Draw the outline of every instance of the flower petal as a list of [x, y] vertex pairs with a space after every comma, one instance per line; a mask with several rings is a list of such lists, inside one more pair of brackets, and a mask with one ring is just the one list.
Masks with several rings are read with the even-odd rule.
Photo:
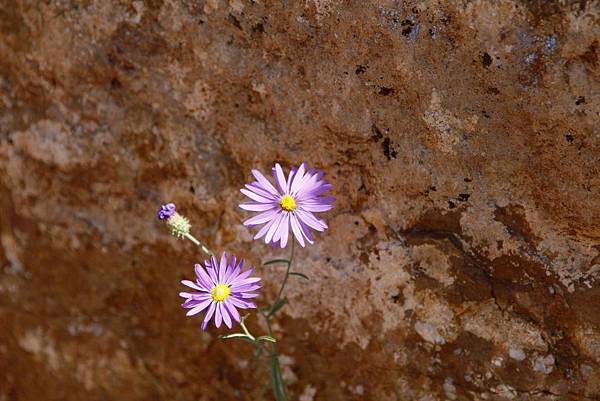
[[269, 229], [265, 237], [265, 243], [270, 243], [272, 240], [275, 233], [282, 221], [284, 213], [282, 211], [279, 215], [278, 213], [277, 221], [276, 219], [273, 224]]
[[225, 252], [223, 252], [221, 256], [219, 268], [218, 273], [218, 283], [224, 282], [223, 281], [227, 267], [227, 256]]
[[234, 297], [230, 297], [228, 300], [235, 306], [242, 309], [255, 308], [256, 308], [256, 306], [253, 302], [245, 301], [242, 300]]
[[299, 187], [299, 184], [303, 181], [304, 177], [305, 169], [305, 163], [302, 163], [298, 169], [298, 170], [294, 177], [294, 181], [292, 183], [290, 187], [290, 193], [295, 194]]
[[247, 270], [240, 274], [235, 277], [231, 278], [229, 282], [226, 282], [226, 284], [233, 284], [237, 282], [245, 279], [249, 277], [254, 270], [254, 269], [251, 268]]
[[243, 222], [243, 225], [247, 226], [258, 225], [265, 223], [276, 218], [276, 217], [280, 211], [278, 210], [269, 210], [256, 215], [249, 219]]
[[202, 330], [204, 331], [207, 325], [214, 313], [216, 308], [216, 303], [214, 302], [212, 302], [204, 318], [202, 326]]
[[280, 195], [273, 185], [264, 177], [260, 171], [253, 169], [252, 172], [253, 176], [255, 177], [262, 188], [273, 195], [278, 196]]
[[231, 316], [235, 321], [240, 322], [240, 317], [239, 313], [233, 304], [228, 301], [230, 300], [225, 300], [223, 303], [225, 307]]
[[239, 287], [236, 287], [235, 290], [232, 290], [232, 293], [239, 294], [245, 292], [253, 291], [258, 289], [261, 288], [261, 285], [254, 283], [250, 284], [246, 284]]
[[278, 205], [274, 200], [273, 203], [252, 203], [240, 204], [238, 205], [241, 209], [249, 211], [258, 211], [260, 212], [265, 211], [276, 208]]
[[263, 226], [254, 237], [254, 239], [259, 239], [265, 235], [273, 224], [275, 223], [276, 219], [277, 218], [273, 218], [273, 219]]
[[274, 194], [268, 191], [261, 186], [261, 184], [255, 181], [253, 182], [245, 185], [246, 188], [252, 192], [261, 196], [264, 198], [271, 200], [276, 200], [281, 196], [278, 194]]
[[189, 310], [186, 314], [186, 316], [191, 316], [195, 315], [199, 313], [205, 309], [212, 303], [212, 299], [207, 299], [193, 308]]
[[261, 203], [268, 203], [273, 201], [276, 199], [266, 197], [260, 194], [258, 194], [250, 190], [246, 189], [240, 189], [240, 192], [247, 196], [248, 197], [252, 200]]
[[324, 231], [327, 227], [323, 220], [317, 219], [311, 212], [298, 209], [296, 211], [297, 216], [301, 221], [310, 227], [318, 231]]
[[279, 163], [276, 163], [273, 174], [276, 182], [282, 194], [286, 192], [287, 184], [285, 176], [281, 167]]
[[231, 291], [237, 291], [237, 288], [239, 288], [245, 285], [255, 283], [261, 280], [261, 278], [257, 277], [252, 277], [243, 280], [237, 281], [233, 284], [231, 284]]
[[223, 302], [220, 302], [218, 306], [220, 312], [223, 318], [223, 320], [226, 326], [230, 329], [232, 328], [232, 322], [229, 313], [226, 309], [223, 304]]
[[228, 283], [232, 276], [235, 271], [236, 263], [236, 256], [232, 255], [224, 278], [223, 281], [224, 283]]
[[[276, 243], [280, 240], [283, 234], [284, 228], [288, 230], [289, 230], [289, 220], [289, 212], [284, 212], [282, 218], [282, 220], [274, 235], [272, 239], [272, 242]], [[288, 221], [286, 224], [286, 220]]]
[[219, 306], [220, 304], [220, 302], [215, 302], [216, 307], [215, 310], [214, 322], [216, 327], [219, 328], [222, 322], [222, 316], [221, 311]]
[[205, 291], [209, 291], [213, 284], [215, 284], [207, 273], [205, 269], [199, 264], [195, 264], [194, 268], [195, 270], [196, 275], [198, 279], [204, 287]]
[[298, 219], [298, 222], [300, 226], [302, 233], [305, 239], [311, 244], [315, 243], [314, 242], [314, 239], [311, 233], [309, 228], [302, 220]]
[[290, 227], [290, 213], [286, 213], [284, 216], [284, 219], [281, 224], [278, 230], [278, 236], [277, 240], [280, 240], [280, 247], [283, 248], [286, 246], [288, 239]]
[[333, 205], [329, 204], [307, 203], [301, 203], [300, 206], [301, 209], [311, 212], [323, 212], [331, 210], [333, 207]]
[[183, 280], [180, 282], [184, 285], [197, 290], [201, 291], [205, 291], [207, 290], [199, 286], [195, 283], [189, 280]]
[[305, 245], [303, 236], [301, 230], [300, 226], [295, 215], [292, 215], [290, 218], [291, 228], [292, 226], [292, 231], [296, 239], [303, 248]]
[[285, 193], [290, 193], [291, 185], [294, 177], [297, 172], [297, 169], [293, 168], [295, 169], [291, 169], [288, 175], [287, 183], [287, 187], [286, 188]]

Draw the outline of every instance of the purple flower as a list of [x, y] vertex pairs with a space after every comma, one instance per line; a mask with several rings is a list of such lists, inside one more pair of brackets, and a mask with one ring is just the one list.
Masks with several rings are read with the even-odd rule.
[[322, 232], [327, 228], [327, 224], [312, 213], [319, 212], [324, 212], [332, 209], [335, 198], [321, 196], [333, 187], [328, 181], [321, 179], [324, 173], [313, 169], [306, 171], [305, 162], [297, 169], [292, 169], [289, 174], [287, 180], [280, 165], [276, 164], [272, 171], [277, 187], [273, 186], [258, 170], [251, 170], [257, 181], [246, 185], [246, 189], [241, 189], [242, 193], [254, 202], [239, 205], [243, 210], [261, 212], [243, 223], [247, 226], [263, 225], [253, 239], [258, 239], [264, 236], [267, 244], [280, 243], [281, 249], [286, 246], [288, 240], [290, 227], [300, 246], [305, 246], [305, 240], [312, 244], [314, 240], [309, 228]]
[[160, 220], [164, 220], [169, 218], [175, 214], [176, 212], [176, 205], [173, 203], [170, 203], [162, 205], [161, 206], [157, 214], [158, 219]]
[[205, 262], [205, 268], [198, 264], [195, 265], [196, 281], [183, 280], [181, 283], [199, 292], [180, 292], [180, 296], [186, 299], [182, 306], [188, 309], [187, 316], [193, 316], [208, 308], [202, 324], [202, 330], [205, 330], [208, 323], [213, 316], [217, 329], [223, 321], [228, 328], [232, 328], [232, 320], [239, 322], [240, 318], [237, 308], [245, 309], [256, 308], [255, 304], [247, 300], [258, 296], [254, 291], [260, 288], [258, 282], [262, 279], [250, 276], [254, 269], [251, 268], [243, 272], [244, 259], [240, 259], [238, 264], [236, 257], [232, 255], [228, 262], [226, 253], [223, 253], [219, 264], [214, 256]]

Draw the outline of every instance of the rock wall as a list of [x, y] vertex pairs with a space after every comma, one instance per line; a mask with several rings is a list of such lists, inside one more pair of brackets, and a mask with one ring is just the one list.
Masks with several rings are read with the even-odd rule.
[[[218, 341], [219, 330], [200, 331], [200, 320], [185, 318], [177, 293], [201, 256], [191, 245], [172, 238], [154, 216], [158, 204], [172, 200], [194, 222], [194, 232], [216, 249], [233, 251], [256, 265], [280, 253], [252, 240], [252, 233], [240, 224], [247, 215], [236, 207], [252, 167], [267, 171], [277, 161], [289, 166], [305, 161], [324, 170], [335, 187], [336, 208], [326, 216], [330, 229], [312, 246], [298, 251], [297, 268], [312, 278], [309, 282], [291, 281], [288, 293], [290, 301], [276, 327], [285, 375], [293, 400], [589, 400], [600, 398], [600, 48], [600, 5], [599, 1], [485, 0], [466, 1], [218, 0], [7, 0], [0, 9], [0, 400], [268, 400], [268, 371], [254, 361], [249, 344]], [[260, 302], [271, 300], [283, 272], [273, 267], [259, 269], [267, 284]], [[255, 319], [250, 324], [254, 331], [265, 330]]]

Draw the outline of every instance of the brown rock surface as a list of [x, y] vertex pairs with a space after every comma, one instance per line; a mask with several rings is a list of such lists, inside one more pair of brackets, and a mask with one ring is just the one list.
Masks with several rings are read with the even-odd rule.
[[[285, 376], [294, 400], [589, 400], [600, 398], [600, 3], [596, 1], [499, 0], [495, 1], [189, 0], [115, 1], [97, 0], [7, 0], [0, 10], [0, 400], [261, 400], [269, 375], [253, 362], [249, 344], [218, 341], [215, 328], [202, 335], [199, 321], [185, 318], [177, 293], [200, 255], [190, 245], [171, 238], [153, 216], [158, 204], [171, 199], [193, 220], [195, 231], [215, 249], [234, 251], [256, 265], [278, 253], [253, 240], [236, 205], [251, 168], [269, 169], [276, 160], [289, 166], [305, 160], [323, 169], [335, 186], [336, 208], [326, 216], [331, 228], [315, 245], [298, 252], [297, 267], [313, 279], [289, 284], [290, 301], [277, 327]], [[282, 273], [275, 268], [262, 269], [267, 286], [262, 301], [271, 299]]]

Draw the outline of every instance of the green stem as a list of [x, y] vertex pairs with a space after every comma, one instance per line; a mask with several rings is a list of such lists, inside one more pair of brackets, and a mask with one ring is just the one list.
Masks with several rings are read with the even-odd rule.
[[197, 239], [190, 234], [188, 232], [184, 237], [186, 238], [195, 244], [195, 245], [200, 247], [203, 252], [209, 256], [213, 256], [213, 253], [207, 246]]
[[[270, 351], [271, 357], [271, 364], [273, 389], [276, 401], [283, 401], [287, 400], [287, 390], [281, 374], [281, 369], [278, 358], [279, 357], [276, 344], [272, 343]], [[277, 304], [281, 299], [290, 274], [292, 264], [295, 252], [295, 241], [292, 241], [290, 258], [288, 259], [286, 272], [276, 298], [273, 305]], [[263, 311], [259, 311], [264, 318], [267, 325], [269, 336], [273, 336], [271, 324], [271, 319], [275, 314], [267, 314]]]
[[295, 249], [295, 242], [292, 238], [291, 250], [291, 254], [288, 262], [287, 265], [286, 273], [283, 280], [275, 302], [276, 303], [280, 300], [282, 295], [290, 273], [291, 267], [293, 260]]
[[246, 317], [243, 317], [240, 322], [240, 326], [241, 326], [245, 334], [254, 341], [255, 339], [255, 337], [251, 335], [249, 331], [246, 326], [245, 327], [244, 321]]

